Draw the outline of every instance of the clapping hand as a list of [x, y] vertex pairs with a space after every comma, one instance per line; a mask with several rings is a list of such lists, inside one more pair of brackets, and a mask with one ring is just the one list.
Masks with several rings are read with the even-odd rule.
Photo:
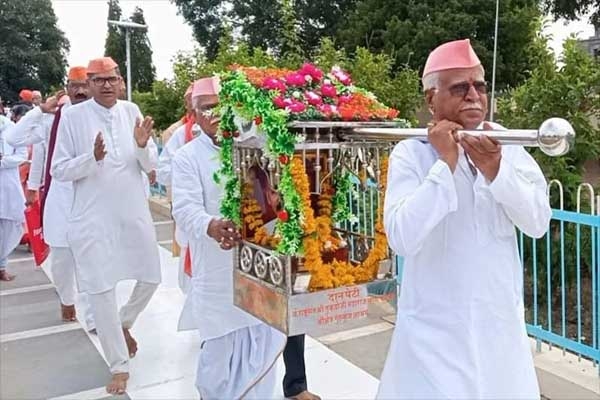
[[139, 117], [136, 120], [136, 125], [134, 129], [134, 135], [137, 145], [141, 148], [145, 148], [149, 139], [152, 135], [152, 130], [154, 122], [151, 117], [147, 116], [142, 122]]

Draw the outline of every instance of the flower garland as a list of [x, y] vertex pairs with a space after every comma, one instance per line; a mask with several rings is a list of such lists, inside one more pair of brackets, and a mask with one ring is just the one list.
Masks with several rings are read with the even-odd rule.
[[[279, 162], [281, 169], [281, 176], [278, 188], [281, 196], [283, 209], [278, 214], [275, 235], [278, 239], [276, 250], [284, 255], [299, 255], [303, 253], [305, 230], [303, 226], [306, 214], [298, 188], [294, 183], [290, 166], [296, 145], [301, 138], [288, 130], [287, 125], [290, 120], [313, 119], [353, 120], [358, 121], [395, 119], [399, 112], [378, 102], [372, 94], [353, 85], [351, 77], [337, 66], [326, 74], [314, 65], [306, 63], [299, 70], [265, 69], [250, 67], [233, 66], [230, 71], [221, 75], [220, 109], [221, 115], [220, 129], [217, 137], [221, 147], [220, 155], [221, 167], [214, 176], [215, 181], [224, 185], [225, 194], [220, 209], [222, 215], [235, 223], [238, 227], [242, 227], [242, 201], [241, 184], [235, 172], [233, 146], [234, 140], [239, 134], [235, 121], [236, 116], [253, 122], [266, 138], [265, 156], [269, 157], [269, 162]], [[330, 215], [337, 221], [353, 219], [349, 208], [343, 208], [347, 198], [341, 197], [348, 186], [349, 177], [343, 177], [339, 183], [342, 193], [335, 197]], [[263, 242], [267, 241], [266, 231], [259, 231], [259, 237]]]
[[380, 181], [381, 193], [379, 198], [375, 228], [375, 241], [367, 257], [355, 271], [354, 276], [357, 282], [361, 283], [370, 281], [376, 277], [379, 267], [379, 262], [388, 257], [388, 244], [383, 222], [383, 212], [385, 196], [385, 192], [387, 187], [387, 178], [389, 162], [389, 158], [385, 157], [381, 160], [381, 176]]
[[[331, 237], [331, 220], [326, 214], [315, 218], [310, 199], [309, 185], [305, 168], [301, 160], [295, 159], [292, 163], [291, 171], [293, 180], [297, 187], [301, 197], [304, 214], [303, 228], [305, 233], [303, 244], [305, 265], [311, 276], [309, 289], [313, 291], [371, 281], [377, 274], [380, 262], [388, 256], [388, 245], [383, 226], [383, 212], [384, 194], [380, 196], [375, 229], [376, 231], [374, 244], [366, 259], [357, 267], [346, 261], [334, 260], [330, 263], [324, 263], [322, 258], [323, 244], [323, 238]], [[384, 193], [387, 185], [388, 158], [383, 158], [381, 165], [381, 186]]]

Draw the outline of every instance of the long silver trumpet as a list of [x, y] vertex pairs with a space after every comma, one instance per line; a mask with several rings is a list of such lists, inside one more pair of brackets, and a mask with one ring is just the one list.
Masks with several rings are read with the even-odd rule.
[[[484, 134], [499, 141], [502, 145], [519, 145], [529, 147], [539, 147], [541, 151], [550, 156], [561, 156], [567, 153], [574, 144], [575, 136], [575, 131], [569, 122], [560, 118], [550, 118], [542, 123], [538, 130], [517, 129], [503, 130], [458, 130], [459, 135], [470, 135], [477, 136]], [[389, 141], [397, 141], [410, 138], [422, 140], [427, 140], [428, 129], [423, 128], [354, 128], [350, 132], [342, 134], [343, 138], [355, 141], [363, 139]]]

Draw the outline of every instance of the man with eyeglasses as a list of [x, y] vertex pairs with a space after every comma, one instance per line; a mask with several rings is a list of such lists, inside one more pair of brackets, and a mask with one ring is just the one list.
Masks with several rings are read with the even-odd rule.
[[[7, 140], [15, 147], [34, 145], [31, 173], [28, 183], [28, 203], [33, 201], [39, 190], [45, 241], [50, 246], [52, 275], [61, 303], [61, 313], [63, 321], [68, 322], [76, 321], [75, 303], [77, 292], [75, 277], [75, 263], [67, 241], [67, 225], [68, 215], [73, 199], [73, 188], [71, 182], [52, 182], [50, 171], [58, 127], [62, 113], [70, 107], [87, 100], [89, 95], [86, 68], [81, 65], [70, 68], [67, 77], [67, 92], [61, 91], [25, 115], [7, 134]], [[81, 302], [86, 308], [86, 323], [88, 331], [95, 329], [92, 314], [86, 298], [82, 295]]]
[[223, 192], [222, 187], [213, 181], [213, 175], [220, 167], [218, 142], [216, 137], [220, 118], [217, 112], [219, 87], [218, 78], [204, 78], [194, 83], [192, 97], [196, 114], [196, 122], [201, 130], [199, 136], [178, 150], [172, 162], [173, 214], [176, 222], [187, 238], [192, 264], [192, 280], [180, 322], [180, 329], [197, 329], [201, 338], [201, 343], [196, 375], [196, 386], [201, 399], [237, 399], [244, 398], [267, 399], [275, 398], [276, 379], [275, 362], [284, 349], [286, 336], [233, 305], [233, 259], [230, 251], [241, 238], [234, 224], [222, 218], [219, 210]]
[[[405, 259], [396, 325], [377, 397], [383, 399], [538, 399], [540, 395], [524, 319], [522, 268], [517, 245], [515, 227], [530, 236], [539, 238], [546, 232], [551, 214], [546, 192], [546, 180], [535, 160], [520, 146], [504, 146], [485, 135], [485, 130], [504, 129], [498, 125], [485, 123], [488, 101], [483, 68], [469, 41], [465, 39], [445, 43], [433, 50], [427, 59], [422, 79], [426, 100], [432, 115], [427, 143], [416, 140], [406, 140], [399, 143], [391, 154], [384, 208], [384, 223], [390, 247]], [[482, 130], [479, 136], [459, 135], [457, 130]]]
[[[130, 102], [118, 100], [121, 77], [116, 63], [109, 56], [90, 61], [87, 71], [91, 99], [64, 110], [58, 129], [56, 145], [51, 167], [52, 177], [58, 181], [73, 182], [74, 198], [70, 212], [67, 231], [67, 239], [76, 263], [77, 281], [80, 291], [87, 293], [92, 310], [100, 343], [110, 367], [112, 378], [106, 389], [111, 394], [124, 394], [129, 376], [129, 358], [136, 356], [137, 344], [130, 332], [135, 320], [147, 305], [161, 280], [159, 256], [154, 230], [141, 174], [155, 169], [157, 161], [157, 149], [152, 139], [153, 120], [149, 117], [143, 118], [138, 107]], [[136, 285], [127, 303], [118, 312], [115, 289], [120, 280], [137, 280]]]

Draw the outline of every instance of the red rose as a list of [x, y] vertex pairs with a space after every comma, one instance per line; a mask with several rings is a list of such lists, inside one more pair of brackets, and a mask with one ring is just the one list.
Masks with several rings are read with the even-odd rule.
[[231, 132], [227, 131], [223, 131], [222, 133], [222, 137], [226, 139], [231, 137]]
[[290, 159], [287, 155], [283, 154], [282, 153], [279, 157], [279, 162], [284, 165], [286, 165], [288, 164]]
[[254, 122], [257, 126], [261, 124], [262, 122], [262, 118], [261, 116], [257, 116], [254, 118]]
[[288, 211], [282, 210], [277, 213], [277, 215], [278, 219], [283, 222], [287, 222], [289, 220], [289, 216], [287, 212]]
[[233, 132], [233, 137], [236, 138], [240, 136], [240, 132], [236, 130], [236, 131]]

